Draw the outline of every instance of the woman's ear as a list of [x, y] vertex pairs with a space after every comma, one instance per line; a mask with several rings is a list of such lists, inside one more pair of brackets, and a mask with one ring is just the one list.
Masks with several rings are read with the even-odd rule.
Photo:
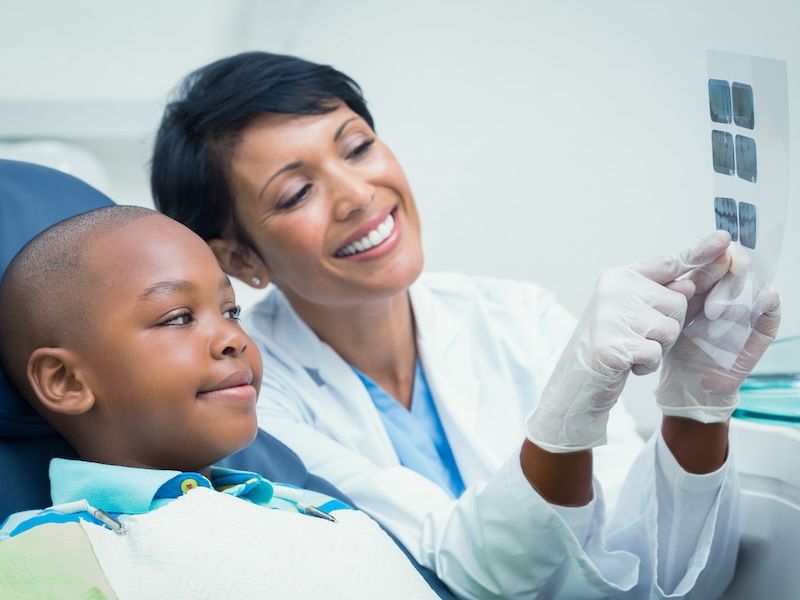
[[28, 362], [27, 372], [28, 378], [33, 390], [43, 407], [54, 413], [70, 415], [77, 415], [85, 413], [93, 407], [95, 402], [95, 396], [81, 375], [76, 371], [74, 354], [69, 350], [62, 348], [39, 348], [33, 352]]
[[207, 241], [222, 269], [228, 274], [233, 276], [254, 288], [265, 288], [269, 281], [268, 271], [262, 261], [252, 250], [241, 244], [227, 239], [217, 238]]

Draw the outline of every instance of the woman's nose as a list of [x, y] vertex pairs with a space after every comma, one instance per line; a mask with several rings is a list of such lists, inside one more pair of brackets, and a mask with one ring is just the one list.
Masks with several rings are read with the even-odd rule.
[[339, 220], [345, 220], [354, 212], [362, 210], [370, 204], [374, 196], [374, 187], [363, 175], [342, 168], [333, 178], [333, 190], [335, 205], [335, 217]]

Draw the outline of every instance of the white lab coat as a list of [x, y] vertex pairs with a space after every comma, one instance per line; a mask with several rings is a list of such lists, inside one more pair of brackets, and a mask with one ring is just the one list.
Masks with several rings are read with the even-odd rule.
[[[528, 484], [518, 463], [526, 415], [535, 404], [576, 322], [550, 293], [532, 284], [448, 274], [422, 276], [410, 290], [418, 334], [418, 351], [431, 392], [467, 491], [456, 501], [431, 481], [401, 465], [371, 398], [353, 370], [299, 318], [277, 288], [249, 312], [243, 324], [263, 352], [264, 378], [258, 408], [260, 426], [287, 444], [303, 459], [309, 471], [329, 480], [397, 536], [420, 563], [435, 570], [457, 595], [466, 598], [629, 598], [694, 597], [706, 600], [720, 596], [732, 576], [738, 544], [738, 479], [730, 463], [711, 475], [686, 474], [677, 464], [658, 433], [645, 446], [620, 402], [611, 413], [608, 445], [595, 450], [595, 499], [585, 508], [567, 508], [550, 506]], [[615, 515], [606, 523], [604, 489], [607, 497], [620, 495]]]

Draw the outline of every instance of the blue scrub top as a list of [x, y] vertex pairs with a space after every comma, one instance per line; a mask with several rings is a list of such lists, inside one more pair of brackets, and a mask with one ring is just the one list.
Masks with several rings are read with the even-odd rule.
[[351, 366], [364, 384], [376, 407], [402, 465], [428, 478], [457, 498], [462, 494], [465, 488], [436, 408], [419, 360], [417, 358], [413, 388], [411, 406], [409, 411], [375, 382], [356, 368]]

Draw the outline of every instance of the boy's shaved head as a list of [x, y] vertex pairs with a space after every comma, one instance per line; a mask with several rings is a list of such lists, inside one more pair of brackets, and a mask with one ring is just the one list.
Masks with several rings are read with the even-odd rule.
[[240, 326], [234, 290], [209, 246], [189, 228], [151, 209], [116, 205], [92, 211], [58, 223], [29, 242], [13, 260], [0, 284], [0, 355], [11, 379], [35, 409], [63, 435], [83, 460], [127, 466], [202, 472], [208, 472], [210, 465], [250, 444], [258, 429], [255, 409], [263, 366], [258, 350]]
[[69, 218], [54, 225], [37, 235], [20, 250], [8, 266], [0, 284], [0, 356], [12, 381], [30, 401], [34, 399], [27, 383], [26, 371], [28, 359], [34, 350], [41, 347], [57, 347], [80, 338], [90, 322], [86, 313], [87, 299], [99, 282], [91, 281], [81, 266], [85, 252], [95, 240], [129, 223], [159, 213], [143, 207], [114, 205], [100, 208]]

